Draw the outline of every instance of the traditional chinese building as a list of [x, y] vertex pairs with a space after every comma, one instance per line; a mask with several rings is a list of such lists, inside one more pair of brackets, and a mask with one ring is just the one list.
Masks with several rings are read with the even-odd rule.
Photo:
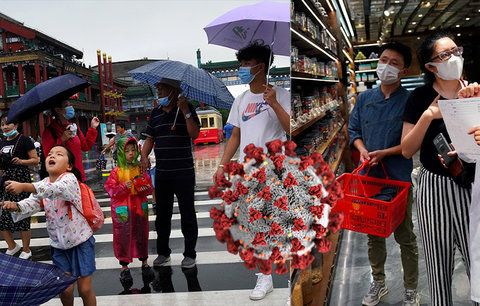
[[[125, 115], [124, 120], [128, 122], [126, 127], [138, 132], [139, 132], [145, 129], [155, 102], [156, 96], [154, 88], [142, 83], [135, 81], [127, 72], [145, 65], [157, 61], [156, 59], [150, 59], [144, 58], [144, 59], [124, 61], [114, 62], [108, 62], [111, 66], [111, 75], [115, 82], [123, 84], [126, 88], [122, 94], [122, 110]], [[92, 68], [98, 71], [98, 65]]]
[[[94, 71], [82, 63], [83, 52], [35, 29], [29, 27], [18, 21], [0, 13], [0, 111], [7, 111], [11, 104], [37, 84], [53, 77], [68, 73], [73, 73], [89, 81], [92, 85], [74, 97], [71, 101], [76, 110], [76, 115], [83, 131], [87, 128], [92, 117], [97, 115], [100, 119], [102, 112], [99, 79], [98, 74], [94, 75]], [[48, 118], [41, 114], [23, 123], [23, 134], [36, 137], [41, 134], [47, 123]]]

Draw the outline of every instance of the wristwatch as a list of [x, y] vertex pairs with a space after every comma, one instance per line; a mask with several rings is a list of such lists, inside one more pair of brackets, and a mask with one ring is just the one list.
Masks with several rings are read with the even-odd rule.
[[189, 113], [185, 114], [185, 119], [187, 119], [191, 118], [192, 114], [190, 111]]

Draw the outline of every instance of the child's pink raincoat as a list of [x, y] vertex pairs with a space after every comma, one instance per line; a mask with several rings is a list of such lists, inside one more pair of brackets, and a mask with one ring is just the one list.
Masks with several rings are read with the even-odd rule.
[[[133, 258], [144, 258], [148, 257], [148, 246], [149, 230], [148, 209], [147, 194], [138, 193], [133, 186], [133, 179], [140, 174], [140, 168], [138, 162], [138, 147], [135, 139], [131, 138], [127, 140], [120, 139], [117, 151], [118, 166], [112, 170], [105, 184], [105, 189], [111, 198], [111, 210], [113, 225], [113, 244], [115, 257], [120, 261], [131, 263]], [[125, 157], [125, 146], [130, 143], [134, 143], [137, 151], [135, 155], [134, 162], [128, 163]], [[126, 181], [132, 181], [132, 188], [127, 188]]]

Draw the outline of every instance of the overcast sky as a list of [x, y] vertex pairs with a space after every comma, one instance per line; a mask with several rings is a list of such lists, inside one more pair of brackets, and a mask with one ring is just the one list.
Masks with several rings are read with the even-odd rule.
[[[196, 65], [196, 51], [199, 47], [202, 52], [202, 62], [235, 60], [234, 50], [219, 46], [209, 45], [203, 27], [222, 14], [236, 7], [261, 2], [257, 0], [125, 0], [121, 1], [117, 0], [33, 0], [29, 1], [13, 0], [1, 0], [0, 12], [84, 52], [85, 65], [97, 65], [96, 50], [100, 49], [113, 57], [113, 61], [120, 61], [144, 58], [159, 59], [169, 58]], [[289, 66], [289, 57], [278, 57], [273, 64], [279, 66]], [[290, 0], [275, 0], [279, 2], [286, 2]]]

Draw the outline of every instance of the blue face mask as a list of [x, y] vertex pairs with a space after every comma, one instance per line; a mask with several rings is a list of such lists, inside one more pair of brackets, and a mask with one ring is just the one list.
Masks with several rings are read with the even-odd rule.
[[252, 75], [251, 70], [254, 67], [259, 66], [257, 65], [250, 67], [239, 67], [238, 74], [238, 76], [243, 84], [249, 84], [253, 81], [255, 77], [260, 71], [258, 72], [254, 75]]
[[170, 94], [168, 96], [164, 97], [158, 99], [158, 105], [161, 106], [168, 106], [170, 103], [171, 102], [169, 98]]
[[74, 118], [75, 114], [75, 110], [74, 110], [73, 106], [69, 106], [65, 107], [65, 119], [69, 120], [73, 118]]
[[4, 133], [3, 134], [4, 137], [9, 137], [9, 138], [14, 136], [18, 133], [16, 129], [12, 130], [10, 132]]

